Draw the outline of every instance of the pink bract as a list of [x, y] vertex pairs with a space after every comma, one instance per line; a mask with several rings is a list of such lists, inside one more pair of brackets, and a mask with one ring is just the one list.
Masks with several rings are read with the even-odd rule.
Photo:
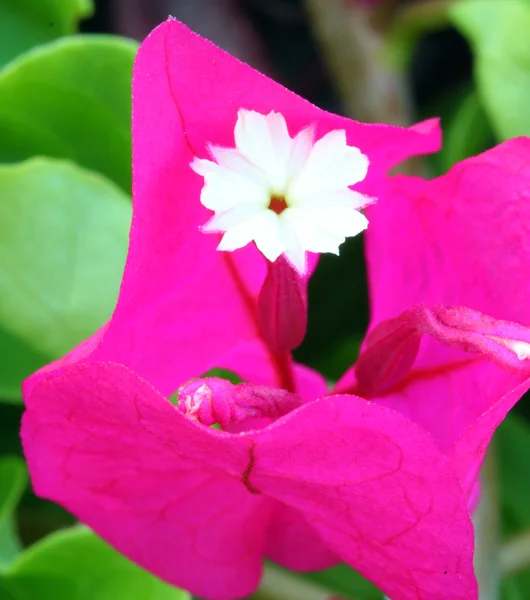
[[[198, 201], [202, 180], [188, 167], [194, 155], [206, 157], [208, 143], [231, 146], [238, 108], [282, 112], [293, 134], [312, 122], [319, 136], [333, 129], [346, 129], [349, 144], [358, 146], [371, 160], [370, 174], [360, 189], [380, 199], [370, 210], [371, 230], [368, 245], [374, 327], [418, 304], [467, 305], [499, 319], [529, 323], [522, 301], [516, 310], [509, 295], [518, 289], [511, 277], [526, 286], [517, 272], [527, 250], [520, 230], [530, 174], [521, 166], [529, 144], [519, 140], [468, 162], [433, 183], [404, 177], [388, 181], [386, 172], [405, 157], [437, 149], [440, 133], [434, 121], [406, 129], [381, 125], [366, 125], [324, 112], [219, 50], [173, 19], [158, 27], [141, 47], [135, 64], [133, 94], [133, 141], [134, 211], [129, 254], [118, 303], [111, 321], [81, 347], [31, 377], [24, 386], [26, 408], [21, 435], [36, 492], [66, 507], [124, 554], [162, 578], [203, 597], [221, 600], [246, 596], [257, 588], [265, 555], [294, 570], [319, 570], [342, 560], [361, 571], [395, 600], [473, 600], [478, 596], [472, 567], [473, 533], [468, 511], [469, 491], [493, 429], [526, 387], [526, 373], [506, 371], [484, 359], [486, 349], [478, 344], [473, 355], [428, 339], [388, 390], [368, 401], [355, 395], [340, 393], [325, 397], [327, 384], [319, 374], [293, 363], [289, 353], [272, 349], [262, 338], [256, 306], [266, 271], [265, 259], [251, 246], [230, 254], [215, 251], [216, 238], [198, 231], [210, 214]], [[250, 383], [286, 388], [297, 408], [263, 428], [219, 431], [191, 419], [166, 399], [189, 379], [203, 375], [213, 367], [231, 368]], [[470, 222], [491, 232], [498, 214], [494, 245], [486, 247], [488, 236], [476, 232], [469, 238]], [[358, 384], [352, 370], [336, 389], [351, 389]], [[507, 194], [486, 193], [496, 186], [511, 186]], [[490, 324], [499, 335], [519, 329]], [[466, 312], [466, 323], [480, 317]]]
[[[481, 155], [458, 164], [446, 175], [432, 181], [400, 176], [392, 179], [388, 202], [370, 207], [367, 211], [371, 224], [366, 238], [372, 315], [370, 330], [416, 305], [464, 306], [508, 323], [499, 323], [505, 338], [524, 340], [524, 331], [517, 332], [517, 323], [530, 327], [530, 282], [525, 275], [530, 269], [529, 227], [530, 211], [530, 139], [518, 138], [507, 142]], [[442, 450], [454, 456], [455, 466], [465, 492], [469, 493], [475, 482], [477, 472], [494, 429], [528, 387], [528, 361], [518, 361], [521, 369], [501, 368], [492, 355], [471, 353], [443, 344], [431, 336], [424, 336], [411, 369], [390, 389], [374, 396], [372, 401], [397, 410], [429, 431]], [[338, 383], [337, 391], [353, 391], [356, 387], [355, 367]], [[490, 335], [494, 332], [486, 319], [477, 328]]]

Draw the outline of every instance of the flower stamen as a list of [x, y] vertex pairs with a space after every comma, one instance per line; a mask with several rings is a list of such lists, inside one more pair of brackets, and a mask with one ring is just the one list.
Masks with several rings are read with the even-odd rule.
[[268, 208], [279, 216], [287, 207], [287, 204], [284, 197], [278, 196], [272, 196]]

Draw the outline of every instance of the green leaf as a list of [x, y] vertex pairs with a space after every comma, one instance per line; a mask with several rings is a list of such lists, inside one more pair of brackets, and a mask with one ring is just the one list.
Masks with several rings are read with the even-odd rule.
[[9, 589], [8, 584], [0, 579], [0, 598], [3, 600], [20, 600], [20, 598], [15, 595], [14, 595], [13, 591]]
[[306, 573], [303, 577], [320, 584], [338, 594], [351, 598], [361, 598], [364, 600], [382, 600], [383, 595], [374, 585], [348, 566], [342, 564], [327, 570], [315, 573]]
[[131, 74], [137, 44], [129, 40], [110, 36], [73, 36], [35, 49], [13, 62], [0, 73], [0, 162], [18, 162], [36, 155], [70, 159], [82, 166], [102, 173], [129, 193], [131, 184]]
[[526, 0], [460, 0], [450, 10], [450, 14], [455, 24], [469, 40], [475, 52], [475, 76], [479, 93], [497, 135], [501, 139], [522, 135], [530, 135], [530, 112], [528, 108], [528, 99], [530, 95], [530, 45], [529, 41], [530, 21], [530, 3]]
[[[116, 186], [101, 176], [84, 170], [67, 162], [42, 158], [15, 165], [0, 165], [0, 289], [7, 291], [0, 295], [0, 327], [6, 334], [0, 336], [0, 382], [13, 394], [20, 388], [21, 378], [31, 373], [39, 364], [61, 356], [94, 332], [111, 316], [116, 300], [127, 249], [131, 207], [128, 197]], [[15, 340], [12, 353], [10, 341]], [[16, 370], [11, 369], [16, 359]]]
[[0, 4], [0, 66], [34, 46], [48, 42], [58, 37], [74, 33], [77, 28], [78, 21], [90, 15], [94, 9], [91, 0], [3, 0]]
[[518, 574], [512, 575], [503, 580], [501, 587], [501, 600], [526, 600], [529, 598], [530, 590], [530, 581], [528, 572], [523, 574]]
[[402, 71], [407, 68], [413, 55], [416, 44], [426, 34], [446, 28], [448, 24], [448, 16], [449, 0], [436, 0], [416, 3], [404, 4], [396, 13], [390, 24], [384, 47], [384, 55], [389, 64]]
[[14, 527], [13, 514], [27, 484], [27, 474], [25, 465], [23, 460], [15, 456], [0, 458], [0, 567], [2, 567], [13, 559], [20, 551], [21, 547]]
[[50, 357], [38, 352], [29, 345], [8, 332], [0, 328], [0, 398], [5, 402], [10, 402], [19, 403], [21, 392], [21, 383], [26, 376], [40, 368], [42, 365], [49, 361]]
[[31, 547], [16, 560], [3, 575], [4, 584], [18, 600], [57, 600], [58, 598], [72, 600], [116, 600], [120, 599], [135, 600], [188, 600], [190, 595], [159, 580], [149, 573], [143, 570], [115, 551], [86, 528], [78, 526], [51, 535]]
[[444, 133], [444, 143], [440, 152], [433, 157], [438, 173], [445, 173], [455, 164], [467, 158], [478, 154], [495, 145], [495, 140], [491, 125], [476, 91], [472, 90], [466, 93], [456, 106], [454, 112], [441, 122]]

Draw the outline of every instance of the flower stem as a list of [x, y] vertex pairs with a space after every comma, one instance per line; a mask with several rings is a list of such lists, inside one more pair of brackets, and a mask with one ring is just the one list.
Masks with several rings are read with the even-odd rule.
[[325, 59], [347, 113], [351, 117], [364, 122], [382, 122], [400, 125], [409, 124], [410, 114], [405, 82], [401, 73], [390, 71], [381, 59], [385, 33], [379, 27], [375, 14], [379, 9], [373, 9], [360, 3], [341, 0], [305, 0], [305, 4], [315, 36], [320, 45]]
[[500, 562], [498, 537], [499, 533], [499, 513], [497, 489], [497, 470], [494, 452], [494, 447], [490, 447], [483, 464], [481, 474], [481, 499], [473, 517], [475, 529], [475, 556], [474, 560], [475, 570], [479, 586], [479, 600], [498, 600], [500, 596]]
[[500, 553], [500, 570], [503, 576], [510, 575], [530, 566], [530, 531], [526, 531], [510, 539], [501, 546]]

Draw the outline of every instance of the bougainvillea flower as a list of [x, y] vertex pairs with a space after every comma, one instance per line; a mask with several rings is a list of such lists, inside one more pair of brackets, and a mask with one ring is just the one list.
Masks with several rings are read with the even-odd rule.
[[349, 187], [364, 180], [368, 170], [368, 158], [355, 147], [347, 146], [345, 130], [331, 131], [315, 143], [312, 126], [304, 128], [291, 139], [284, 117], [275, 111], [265, 115], [240, 108], [235, 127], [235, 149], [209, 146], [214, 160], [194, 159], [192, 167], [206, 182], [201, 194], [202, 204], [217, 213], [204, 227], [202, 231], [221, 232], [225, 233], [217, 249], [232, 251], [254, 241], [257, 247], [269, 261], [275, 262], [282, 253], [302, 276], [307, 271], [306, 251], [339, 253], [339, 245], [348, 237], [356, 235], [367, 228], [368, 220], [359, 210], [369, 203], [370, 199]]
[[[409, 231], [416, 221], [398, 207], [395, 227], [382, 208], [400, 201], [395, 189], [388, 193], [385, 171], [407, 156], [436, 149], [439, 139], [435, 123], [425, 123], [411, 129], [361, 124], [323, 112], [219, 50], [172, 19], [153, 32], [140, 49], [134, 70], [133, 119], [134, 212], [129, 254], [117, 308], [110, 322], [87, 342], [29, 379], [24, 385], [25, 409], [22, 437], [35, 491], [61, 504], [126, 555], [160, 577], [205, 598], [241, 598], [257, 588], [265, 555], [293, 570], [316, 570], [343, 560], [358, 569], [394, 599], [473, 600], [477, 594], [472, 565], [473, 536], [468, 507], [469, 496], [460, 483], [474, 465], [465, 452], [476, 453], [478, 463], [495, 419], [480, 420], [500, 403], [504, 412], [521, 389], [496, 396], [493, 389], [479, 399], [468, 397], [465, 381], [461, 399], [440, 402], [441, 409], [468, 415], [458, 427], [469, 448], [441, 443], [443, 427], [431, 428], [415, 397], [408, 412], [406, 397], [369, 401], [353, 394], [328, 395], [322, 376], [292, 362], [289, 352], [302, 327], [284, 336], [282, 318], [267, 318], [266, 311], [293, 311], [305, 303], [303, 286], [315, 263], [310, 254], [305, 278], [293, 278], [287, 259], [268, 262], [252, 243], [232, 252], [215, 250], [221, 238], [200, 229], [213, 215], [200, 199], [206, 181], [189, 167], [198, 159], [211, 159], [211, 147], [232, 148], [239, 110], [282, 114], [292, 137], [312, 125], [316, 141], [333, 131], [345, 131], [346, 141], [369, 159], [368, 173], [355, 191], [378, 199], [383, 216], [371, 209], [384, 252], [387, 234], [397, 246], [410, 244]], [[405, 327], [434, 337], [439, 356], [466, 348], [477, 354], [464, 354], [473, 366], [495, 356], [492, 368], [499, 371], [499, 344], [510, 351], [510, 341], [528, 342], [518, 324], [495, 322], [475, 311], [463, 314], [443, 308], [444, 326], [430, 329], [407, 313]], [[432, 201], [447, 207], [444, 185], [452, 189], [450, 200], [463, 214], [427, 222], [450, 231], [468, 228], [470, 220], [461, 203], [472, 205], [474, 189], [486, 197], [478, 184], [458, 189], [458, 171], [433, 184]], [[390, 292], [408, 306], [375, 305], [376, 322], [388, 321], [422, 300], [407, 289], [406, 277]], [[509, 180], [512, 209], [521, 197], [509, 153], [501, 148], [495, 178]], [[234, 386], [212, 378], [188, 383], [214, 367], [231, 368], [249, 383]], [[513, 258], [525, 249], [513, 240], [514, 229], [507, 224], [496, 233]], [[481, 172], [485, 155], [470, 167], [485, 188], [492, 175], [491, 165]], [[408, 257], [403, 249], [385, 260], [399, 272]], [[372, 281], [372, 293], [388, 293], [384, 276]], [[422, 353], [412, 355], [407, 345], [408, 372], [412, 373]], [[468, 262], [483, 260], [469, 246]], [[403, 367], [396, 380], [400, 386], [409, 375]], [[483, 309], [497, 320], [512, 317]], [[359, 369], [365, 386], [372, 372]], [[474, 367], [462, 363], [462, 371], [475, 375]], [[414, 268], [422, 272], [428, 263], [417, 262]], [[167, 399], [178, 390], [176, 406]], [[351, 373], [341, 384], [354, 385]], [[287, 303], [277, 298], [288, 289]], [[424, 300], [435, 306], [435, 293]], [[418, 262], [421, 249], [411, 246]], [[384, 341], [374, 336], [367, 346]], [[501, 286], [499, 294], [509, 293], [509, 286]], [[515, 374], [505, 371], [511, 386]]]

